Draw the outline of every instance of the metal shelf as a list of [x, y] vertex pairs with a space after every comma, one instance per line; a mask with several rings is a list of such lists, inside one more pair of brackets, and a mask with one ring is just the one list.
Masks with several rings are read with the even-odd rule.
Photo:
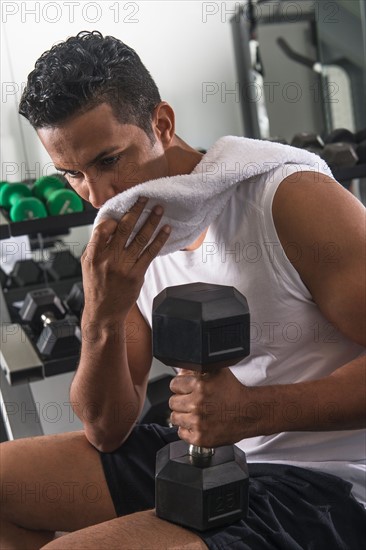
[[13, 222], [8, 220], [6, 211], [2, 210], [0, 214], [0, 240], [23, 235], [30, 235], [39, 233], [58, 232], [62, 233], [62, 231], [74, 227], [89, 225], [93, 223], [98, 210], [94, 208], [88, 203], [84, 202], [84, 211], [80, 212], [56, 216], [49, 216], [46, 218], [41, 218], [19, 222]]

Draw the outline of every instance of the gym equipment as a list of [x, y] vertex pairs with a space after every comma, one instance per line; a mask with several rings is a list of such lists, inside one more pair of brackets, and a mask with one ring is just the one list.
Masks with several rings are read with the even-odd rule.
[[26, 185], [19, 183], [6, 183], [1, 186], [0, 193], [0, 206], [11, 211], [9, 213], [11, 220], [17, 222], [21, 221], [47, 217], [47, 212], [42, 202], [36, 198], [31, 196], [31, 191]]
[[366, 128], [365, 128], [361, 130], [357, 132], [356, 131], [355, 137], [355, 141], [358, 143], [364, 142], [366, 139]]
[[33, 193], [37, 198], [46, 202], [48, 212], [52, 215], [60, 215], [83, 211], [83, 204], [81, 198], [72, 190], [65, 189], [65, 183], [57, 176], [42, 176], [33, 184]]
[[356, 152], [354, 146], [350, 143], [346, 143], [340, 142], [326, 145], [321, 153], [321, 156], [332, 169], [345, 168], [352, 167], [356, 165], [359, 160]]
[[70, 310], [80, 318], [81, 316], [82, 310], [84, 306], [84, 294], [82, 282], [74, 283], [65, 301]]
[[[154, 299], [152, 323], [153, 339], [153, 355], [167, 365], [198, 371], [197, 377], [203, 373], [213, 373], [218, 369], [233, 365], [249, 354], [250, 342], [250, 324], [248, 304], [244, 296], [232, 287], [200, 283], [194, 283], [166, 288]], [[237, 521], [247, 513], [248, 501], [248, 471], [244, 452], [233, 444], [213, 449], [189, 445], [182, 440], [166, 446], [157, 453], [156, 466], [156, 514], [160, 518], [201, 531]]]
[[60, 299], [51, 288], [42, 288], [42, 289], [30, 291], [26, 295], [22, 306], [19, 311], [19, 315], [22, 320], [30, 325], [34, 331], [38, 331], [42, 329], [44, 322], [47, 318], [51, 319], [61, 319], [65, 317], [66, 311]]
[[77, 318], [73, 316], [66, 316], [66, 310], [61, 301], [56, 294], [50, 287], [38, 290], [28, 292], [19, 313], [22, 320], [29, 323], [33, 327], [35, 331], [41, 329], [42, 331], [37, 341], [36, 346], [42, 355], [56, 357], [73, 354], [77, 353], [80, 347], [81, 338], [81, 334]]
[[366, 139], [365, 139], [358, 144], [356, 148], [356, 152], [359, 159], [359, 163], [362, 164], [366, 164]]
[[168, 402], [172, 393], [170, 389], [170, 382], [174, 377], [171, 375], [165, 375], [163, 374], [154, 379], [149, 381], [147, 388], [147, 391], [143, 408], [138, 422], [143, 424], [156, 423], [163, 426], [169, 426], [170, 411]]
[[0, 268], [0, 282], [1, 288], [5, 288], [3, 287], [7, 286], [8, 279], [8, 275]]
[[305, 149], [318, 154], [320, 153], [324, 146], [324, 143], [321, 137], [315, 133], [311, 133], [303, 132], [295, 135], [291, 143], [292, 146]]
[[70, 251], [66, 249], [51, 254], [50, 259], [45, 262], [44, 268], [53, 280], [57, 281], [62, 279], [81, 276], [81, 268], [80, 263], [76, 257], [72, 255]]
[[12, 270], [10, 274], [11, 279], [17, 286], [22, 287], [26, 287], [30, 285], [40, 283], [44, 277], [44, 273], [39, 264], [31, 259], [26, 260], [20, 260], [15, 263]]
[[324, 140], [325, 144], [340, 143], [338, 142], [347, 143], [355, 143], [356, 139], [354, 133], [347, 129], [343, 128], [338, 128], [336, 129], [335, 129], [326, 136]]

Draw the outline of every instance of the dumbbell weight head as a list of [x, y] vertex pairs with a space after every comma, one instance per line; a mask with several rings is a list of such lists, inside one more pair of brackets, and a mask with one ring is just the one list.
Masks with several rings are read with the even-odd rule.
[[295, 135], [291, 143], [292, 147], [302, 148], [309, 151], [319, 154], [324, 147], [324, 143], [320, 135], [313, 133], [309, 133], [303, 132]]
[[362, 164], [366, 164], [366, 138], [364, 141], [360, 142], [357, 146], [356, 152], [359, 159], [359, 163]]
[[345, 128], [337, 128], [332, 131], [325, 137], [324, 142], [325, 144], [340, 143], [355, 143], [356, 139], [355, 134], [351, 131]]
[[[234, 364], [249, 354], [250, 328], [249, 310], [246, 298], [232, 287], [198, 283], [167, 288], [154, 299], [152, 323], [153, 335], [153, 355], [166, 364], [205, 373]], [[213, 450], [188, 445], [182, 440], [166, 446], [157, 453], [155, 487], [157, 517], [200, 531], [232, 523], [246, 515], [248, 506], [248, 471], [244, 452], [235, 446], [224, 446]]]
[[11, 280], [19, 287], [26, 287], [30, 285], [39, 283], [43, 280], [44, 276], [43, 270], [41, 268], [38, 263], [31, 259], [26, 260], [20, 260], [15, 263], [12, 270], [10, 274]]
[[37, 332], [41, 331], [45, 324], [45, 319], [49, 319], [55, 320], [64, 318], [66, 314], [66, 310], [60, 299], [51, 288], [45, 288], [28, 292], [25, 297], [24, 302], [19, 312], [19, 315], [23, 322], [27, 323]]
[[154, 299], [153, 310], [153, 355], [166, 365], [204, 372], [214, 369], [233, 365], [249, 354], [249, 334], [250, 326], [248, 305], [246, 299], [235, 288], [218, 285], [210, 285], [202, 283], [187, 284], [167, 288]]
[[65, 183], [57, 176], [43, 176], [34, 182], [33, 191], [34, 195], [38, 198], [46, 201], [48, 212], [52, 215], [60, 215], [83, 211], [83, 204], [81, 198], [76, 193], [71, 190], [65, 189]]
[[37, 348], [42, 355], [53, 358], [77, 355], [80, 351], [81, 339], [81, 332], [78, 323], [78, 319], [74, 316], [68, 316], [62, 319], [54, 320], [49, 322], [45, 321], [43, 329], [36, 343]]
[[8, 281], [9, 279], [7, 274], [0, 268], [0, 284], [1, 288], [4, 288], [8, 286]]
[[84, 305], [84, 294], [82, 281], [78, 281], [80, 282], [74, 283], [70, 291], [65, 300], [67, 305], [72, 312], [80, 318]]
[[170, 383], [173, 378], [173, 375], [164, 374], [154, 379], [150, 380], [148, 384], [144, 405], [139, 418], [139, 423], [147, 423], [145, 424], [156, 423], [165, 426], [169, 425], [170, 412], [169, 407], [169, 399], [172, 394], [170, 387]]
[[6, 209], [10, 209], [10, 219], [15, 222], [29, 220], [37, 218], [43, 218], [47, 216], [47, 212], [41, 201], [36, 198], [31, 196], [31, 191], [26, 185], [19, 183], [15, 183], [11, 184], [6, 184], [1, 187], [0, 194], [0, 205]]
[[357, 154], [353, 145], [349, 143], [333, 143], [325, 146], [321, 154], [321, 156], [329, 166], [333, 169], [346, 168], [350, 168], [354, 166], [358, 163], [358, 158]]
[[366, 128], [364, 128], [355, 133], [355, 139], [358, 144], [359, 143], [366, 141]]
[[81, 268], [80, 261], [74, 256], [73, 256], [69, 250], [63, 250], [53, 253], [52, 253], [48, 261], [44, 263], [44, 268], [51, 277], [55, 280], [60, 280], [69, 278], [74, 277], [81, 277]]

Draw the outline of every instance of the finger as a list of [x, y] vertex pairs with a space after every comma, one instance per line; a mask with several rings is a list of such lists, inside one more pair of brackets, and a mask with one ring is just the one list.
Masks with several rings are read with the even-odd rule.
[[91, 262], [96, 260], [99, 254], [105, 249], [116, 230], [117, 224], [116, 220], [110, 219], [105, 219], [96, 226], [93, 230], [90, 240], [86, 246], [81, 258], [82, 262], [86, 260]]
[[181, 395], [188, 394], [192, 393], [196, 380], [196, 376], [186, 375], [182, 376], [178, 375], [172, 379], [170, 383], [170, 388], [173, 393]]
[[169, 407], [171, 411], [183, 413], [190, 413], [194, 411], [196, 407], [192, 403], [192, 401], [189, 394], [187, 395], [174, 395], [170, 397], [169, 402]]
[[172, 425], [192, 431], [193, 427], [192, 426], [189, 415], [188, 415], [184, 413], [178, 413], [174, 411], [173, 411], [170, 416], [170, 421]]
[[159, 253], [167, 241], [170, 235], [171, 230], [170, 226], [166, 225], [162, 227], [162, 228], [152, 242], [147, 246], [138, 259], [138, 263], [142, 270], [146, 271], [152, 261]]
[[118, 237], [118, 245], [124, 247], [126, 244], [136, 224], [138, 219], [142, 213], [148, 199], [144, 197], [140, 197], [130, 209], [130, 210], [123, 215], [117, 226], [116, 237]]
[[141, 252], [143, 251], [150, 241], [160, 222], [163, 214], [163, 209], [160, 205], [156, 205], [153, 210], [128, 247], [129, 254], [136, 259], [140, 256]]

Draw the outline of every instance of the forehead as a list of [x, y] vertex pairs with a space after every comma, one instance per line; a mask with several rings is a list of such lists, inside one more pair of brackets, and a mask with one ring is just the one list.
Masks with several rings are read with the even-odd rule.
[[123, 124], [116, 119], [111, 108], [108, 104], [102, 104], [86, 112], [71, 117], [58, 126], [38, 129], [37, 134], [56, 165], [62, 165], [66, 162], [79, 163], [86, 162], [105, 149], [110, 148], [112, 144], [123, 148], [128, 146], [132, 141], [141, 140], [141, 133], [145, 134], [142, 130], [133, 124]]

